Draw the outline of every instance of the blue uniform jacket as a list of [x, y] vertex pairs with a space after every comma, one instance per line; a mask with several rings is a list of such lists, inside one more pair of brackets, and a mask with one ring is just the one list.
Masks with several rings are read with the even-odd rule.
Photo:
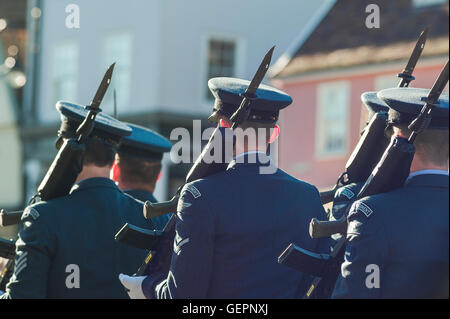
[[146, 255], [146, 251], [115, 242], [114, 235], [126, 222], [152, 230], [152, 226], [142, 215], [143, 203], [136, 200], [120, 191], [112, 180], [104, 178], [90, 178], [82, 181], [74, 186], [68, 196], [38, 203], [27, 208], [22, 216], [23, 226], [16, 244], [15, 271], [2, 298], [129, 298], [118, 279], [119, 273], [134, 273]]
[[[153, 203], [154, 203], [158, 202], [151, 192], [143, 190], [124, 190], [124, 193], [128, 194], [134, 198], [143, 202], [149, 201]], [[156, 230], [163, 230], [169, 219], [171, 214], [168, 214], [154, 218], [150, 219], [153, 225]]]
[[364, 183], [361, 182], [357, 183], [352, 183], [345, 186], [340, 187], [336, 192], [333, 201], [333, 206], [330, 217], [330, 220], [339, 220], [343, 215], [347, 213], [348, 210], [352, 204], [356, 199], [358, 194], [364, 185]]
[[355, 202], [350, 211], [348, 219], [347, 243], [344, 262], [333, 294], [333, 298], [423, 298], [448, 297], [449, 269], [449, 197], [448, 192], [449, 177], [444, 175], [429, 174], [411, 177], [403, 188], [387, 193], [367, 197]]
[[308, 224], [312, 218], [324, 219], [325, 215], [317, 189], [313, 186], [294, 178], [277, 168], [275, 174], [260, 174], [261, 163], [237, 163], [233, 161], [225, 172], [219, 173], [186, 185], [182, 190], [177, 212], [176, 235], [169, 274], [152, 274], [143, 281], [144, 294], [149, 298], [301, 298], [311, 278], [277, 263], [277, 258], [291, 242], [313, 251], [318, 250], [319, 241], [311, 239], [308, 233]]
[[[340, 220], [344, 215], [347, 216], [351, 206], [356, 199], [358, 194], [364, 185], [363, 181], [358, 183], [351, 183], [347, 185], [341, 187], [336, 191], [335, 196], [333, 200], [333, 205], [329, 219], [331, 221]], [[333, 247], [342, 236], [342, 234], [338, 233], [331, 236]]]

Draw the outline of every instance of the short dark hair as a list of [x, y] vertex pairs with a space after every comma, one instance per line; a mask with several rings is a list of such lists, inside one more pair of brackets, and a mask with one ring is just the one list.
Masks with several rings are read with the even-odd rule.
[[152, 185], [156, 184], [157, 179], [163, 165], [159, 162], [148, 160], [141, 158], [126, 155], [118, 153], [116, 157], [116, 164], [119, 165], [120, 169], [121, 178], [128, 183]]
[[[449, 153], [449, 130], [443, 130], [427, 129], [418, 135], [414, 142], [414, 145], [416, 149], [416, 154], [420, 155], [420, 157], [434, 164], [434, 165], [443, 166], [448, 165]], [[408, 137], [413, 133], [408, 128], [407, 126], [399, 125], [395, 125], [400, 131], [403, 136]]]
[[89, 138], [86, 144], [86, 150], [83, 164], [94, 165], [99, 167], [112, 166], [114, 162], [116, 151], [117, 153], [117, 147], [109, 143], [104, 143], [98, 139], [94, 138]]

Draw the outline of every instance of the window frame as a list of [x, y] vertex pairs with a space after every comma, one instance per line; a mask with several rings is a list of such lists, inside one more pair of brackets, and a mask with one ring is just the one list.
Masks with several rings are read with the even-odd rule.
[[[351, 116], [350, 112], [351, 108], [351, 85], [349, 81], [343, 80], [319, 83], [317, 89], [317, 109], [316, 116], [315, 153], [317, 159], [322, 160], [342, 159], [347, 155], [349, 147], [349, 137], [350, 131], [349, 127], [351, 124]], [[332, 151], [328, 150], [324, 147], [326, 143], [326, 135], [327, 131], [324, 129], [326, 125], [323, 120], [324, 120], [325, 109], [328, 105], [325, 100], [325, 92], [330, 89], [345, 93], [344, 99], [345, 99], [344, 111], [345, 115], [345, 123], [343, 124], [345, 131], [343, 135], [343, 148], [337, 151]]]
[[[79, 75], [80, 53], [80, 45], [78, 41], [72, 39], [55, 43], [52, 50], [53, 62], [52, 61], [51, 82], [52, 98], [55, 103], [60, 100], [77, 101], [78, 96], [79, 82]], [[67, 72], [68, 73], [61, 74], [61, 67], [57, 65], [57, 61], [61, 59], [58, 55], [61, 49], [65, 50], [74, 54], [73, 58], [69, 61], [65, 61], [64, 65], [68, 64], [72, 65], [71, 69], [71, 73]], [[74, 81], [74, 86], [72, 94], [74, 96], [61, 96], [61, 90], [57, 91], [56, 84], [61, 82], [59, 77], [65, 78], [69, 78]]]
[[[112, 63], [116, 63], [112, 80], [109, 88], [105, 95], [103, 103], [103, 110], [109, 113], [113, 114], [114, 104], [113, 96], [115, 88], [117, 91], [117, 103], [118, 109], [127, 109], [126, 113], [133, 113], [129, 106], [131, 105], [132, 93], [133, 71], [134, 37], [133, 32], [126, 30], [115, 30], [104, 35], [101, 44], [101, 55], [102, 67], [101, 71], [104, 72]], [[121, 63], [124, 63], [119, 58], [110, 56], [110, 50], [108, 48], [108, 44], [111, 39], [123, 37], [128, 37], [129, 45], [127, 49], [129, 52], [125, 66]], [[122, 76], [124, 69], [127, 69], [128, 83], [124, 86], [123, 84], [116, 87], [114, 83], [121, 82], [117, 79]], [[113, 42], [124, 43], [123, 41], [116, 41], [112, 40]], [[126, 94], [123, 93], [127, 90]]]
[[206, 90], [208, 89], [207, 84], [209, 80], [209, 45], [211, 40], [221, 41], [225, 41], [234, 42], [235, 46], [234, 69], [234, 73], [233, 77], [240, 78], [244, 77], [245, 64], [244, 66], [246, 52], [245, 47], [245, 42], [242, 37], [232, 34], [226, 34], [218, 32], [213, 32], [204, 35], [202, 41], [202, 46], [201, 65], [202, 67], [200, 80], [201, 96], [200, 100], [203, 101], [204, 109], [207, 110], [213, 109], [211, 105], [213, 100], [207, 98]]

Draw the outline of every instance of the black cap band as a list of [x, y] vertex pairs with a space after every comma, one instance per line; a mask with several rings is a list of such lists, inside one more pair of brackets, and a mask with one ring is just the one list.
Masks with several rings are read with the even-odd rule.
[[[76, 138], [76, 131], [80, 123], [72, 121], [65, 117], [61, 118], [61, 125], [58, 131], [58, 135], [59, 139], [57, 141], [56, 146], [58, 150], [62, 143], [60, 142], [62, 138]], [[100, 131], [94, 131], [89, 137], [89, 139], [93, 139], [97, 140], [106, 145], [113, 147], [117, 149], [120, 143], [121, 137], [117, 136], [117, 138], [113, 138], [113, 135], [108, 134], [104, 134]]]
[[[271, 124], [277, 122], [279, 115], [279, 111], [274, 112], [272, 111], [255, 110], [251, 108], [250, 111], [249, 118], [246, 120], [252, 122], [267, 123]], [[213, 112], [217, 112], [229, 118], [233, 115], [236, 110], [237, 110], [236, 105], [225, 103], [221, 100], [217, 99], [215, 101]]]
[[[388, 120], [389, 124], [396, 126], [408, 126], [416, 119], [418, 115], [409, 113], [401, 113], [393, 109], [389, 109], [388, 116], [389, 114]], [[444, 130], [448, 130], [448, 118], [433, 117], [431, 113], [432, 120], [428, 129]]]

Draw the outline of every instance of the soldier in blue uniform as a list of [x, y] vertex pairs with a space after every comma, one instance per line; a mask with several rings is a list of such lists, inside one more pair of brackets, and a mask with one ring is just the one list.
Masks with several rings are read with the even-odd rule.
[[[178, 206], [174, 246], [169, 273], [154, 273], [145, 278], [121, 276], [120, 280], [130, 291], [130, 296], [136, 298], [284, 298], [294, 298], [302, 296], [308, 286], [310, 278], [296, 271], [278, 264], [277, 259], [280, 253], [292, 242], [312, 251], [318, 251], [321, 241], [310, 239], [306, 226], [312, 218], [326, 218], [317, 189], [311, 185], [296, 179], [275, 166], [266, 153], [271, 131], [278, 119], [279, 111], [291, 104], [292, 100], [287, 94], [262, 84], [256, 93], [248, 119], [240, 128], [266, 129], [255, 134], [263, 134], [264, 145], [250, 147], [251, 143], [245, 143], [236, 135], [234, 158], [224, 171], [185, 185], [182, 191]], [[230, 78], [216, 78], [209, 81], [209, 86], [216, 100], [211, 119], [228, 126], [230, 117], [239, 106], [249, 81]]]
[[[100, 112], [96, 119], [94, 129], [87, 142], [83, 167], [69, 195], [32, 205], [26, 208], [22, 217], [22, 227], [16, 245], [16, 256], [14, 273], [2, 298], [126, 298], [127, 294], [117, 280], [118, 273], [135, 271], [145, 257], [145, 251], [114, 242], [114, 234], [127, 222], [143, 228], [152, 229], [152, 225], [142, 216], [143, 204], [122, 192], [109, 177], [110, 170], [121, 137], [131, 134], [131, 128], [124, 124]], [[64, 139], [73, 137], [77, 128], [88, 112], [84, 107], [66, 102], [58, 102], [56, 106], [61, 115], [62, 122], [57, 147], [61, 145]]]
[[[411, 167], [411, 174], [402, 188], [386, 193], [366, 197], [353, 203], [348, 218], [347, 243], [344, 262], [341, 267], [341, 274], [336, 284], [333, 294], [333, 298], [437, 298], [449, 296], [449, 207], [448, 186], [449, 182], [448, 169], [449, 148], [448, 129], [448, 94], [442, 94], [436, 108], [433, 112], [430, 127], [418, 136], [414, 143], [416, 151]], [[380, 91], [377, 96], [389, 106], [389, 119], [392, 136], [408, 137], [410, 133], [408, 126], [421, 110], [429, 91], [425, 89], [398, 88]]]
[[[353, 183], [343, 186], [336, 191], [335, 196], [333, 202], [333, 207], [330, 216], [330, 220], [337, 220], [341, 218], [345, 214], [346, 214], [352, 203], [355, 201], [356, 197], [361, 190], [364, 185], [365, 181], [361, 182]], [[382, 100], [377, 97], [377, 92], [366, 92], [361, 95], [361, 99], [364, 105], [369, 112], [369, 120], [377, 113], [382, 112], [387, 113], [389, 109], [387, 105]], [[340, 236], [333, 236], [334, 238], [338, 238]]]
[[[170, 152], [172, 145], [169, 140], [149, 129], [134, 124], [126, 123], [132, 130], [132, 135], [123, 138], [116, 157], [112, 171], [112, 178], [121, 190], [135, 198], [143, 202], [149, 201], [152, 202], [157, 202], [153, 194], [158, 177], [161, 171], [162, 165], [161, 163], [164, 153]], [[169, 219], [169, 215], [165, 215], [151, 219], [155, 229], [162, 230]]]

